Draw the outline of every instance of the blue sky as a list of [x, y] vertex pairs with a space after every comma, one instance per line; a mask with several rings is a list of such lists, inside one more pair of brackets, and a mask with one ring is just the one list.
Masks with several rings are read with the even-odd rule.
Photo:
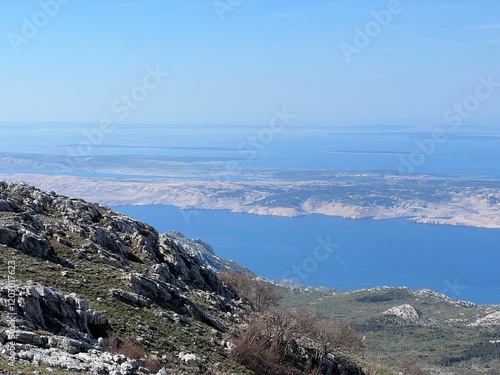
[[[443, 114], [455, 103], [461, 103], [474, 92], [482, 76], [500, 82], [500, 2], [496, 0], [415, 0], [411, 1], [343, 0], [279, 0], [273, 1], [239, 0], [19, 0], [2, 2], [0, 16], [0, 122], [45, 121], [97, 122], [109, 117], [113, 122], [203, 124], [268, 124], [275, 108], [286, 108], [296, 116], [296, 124], [342, 125], [386, 123], [432, 126], [443, 122]], [[496, 89], [463, 119], [465, 124], [499, 124], [500, 88]], [[354, 44], [358, 31], [371, 31], [372, 35], [361, 49]], [[152, 70], [161, 70], [165, 75], [159, 83], [147, 78], [148, 90], [144, 89], [143, 81]], [[126, 112], [116, 110], [124, 105], [123, 95], [131, 95], [133, 91], [142, 98], [129, 104]], [[348, 61], [340, 47], [342, 43], [358, 48]], [[375, 13], [391, 16], [384, 26], [374, 17]], [[35, 25], [34, 36], [26, 32], [26, 21]]]

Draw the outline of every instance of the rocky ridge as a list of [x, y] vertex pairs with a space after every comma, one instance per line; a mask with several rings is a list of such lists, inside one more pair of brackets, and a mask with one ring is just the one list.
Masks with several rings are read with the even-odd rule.
[[204, 241], [199, 239], [188, 239], [181, 233], [177, 231], [171, 230], [164, 233], [165, 236], [174, 241], [177, 246], [189, 256], [197, 259], [198, 262], [205, 265], [214, 271], [219, 272], [231, 271], [245, 274], [254, 275], [251, 271], [233, 261], [224, 259], [216, 255], [211, 245]]
[[[176, 240], [164, 234], [160, 234], [152, 227], [125, 216], [116, 214], [101, 206], [39, 190], [24, 184], [12, 184], [0, 183], [0, 246], [2, 261], [10, 267], [0, 278], [0, 301], [2, 332], [0, 342], [3, 346], [2, 353], [8, 355], [7, 344], [17, 361], [28, 363], [44, 363], [56, 368], [94, 373], [150, 373], [136, 360], [113, 356], [103, 350], [103, 338], [119, 324], [127, 324], [126, 318], [118, 322], [115, 314], [110, 314], [110, 309], [121, 310], [147, 310], [167, 322], [178, 325], [196, 325], [212, 331], [215, 338], [227, 331], [229, 326], [239, 319], [237, 314], [246, 314], [232, 298], [232, 294], [208, 267], [198, 262], [195, 255], [189, 255]], [[133, 330], [123, 327], [123, 335], [134, 336]], [[150, 326], [142, 330], [145, 336], [154, 335]], [[138, 342], [148, 341], [140, 336]]]
[[[231, 268], [235, 265], [216, 256], [204, 241], [186, 239], [177, 232], [158, 233], [153, 227], [112, 211], [102, 206], [40, 190], [25, 184], [0, 182], [0, 261], [5, 267], [0, 276], [0, 369], [15, 367], [22, 373], [35, 370], [41, 373], [138, 374], [168, 374], [173, 368], [191, 374], [252, 374], [249, 370], [232, 360], [228, 354], [232, 346], [230, 342], [233, 332], [247, 320], [252, 308], [244, 300], [235, 300], [234, 295], [213, 271]], [[355, 364], [344, 359], [324, 356], [325, 374], [364, 374]]]

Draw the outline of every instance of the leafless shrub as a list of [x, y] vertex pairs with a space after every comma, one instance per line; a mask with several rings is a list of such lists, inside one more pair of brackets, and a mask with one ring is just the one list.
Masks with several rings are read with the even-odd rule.
[[115, 353], [118, 349], [120, 341], [118, 337], [113, 331], [108, 337], [104, 338], [103, 342], [103, 346], [104, 350], [111, 353]]
[[108, 337], [104, 339], [103, 344], [104, 350], [110, 352], [114, 354], [120, 354], [124, 355], [129, 358], [134, 359], [139, 359], [145, 356], [145, 352], [143, 348], [131, 339], [126, 339], [125, 341], [121, 341], [115, 333], [111, 333]]
[[246, 298], [250, 295], [251, 289], [250, 285], [253, 278], [247, 275], [242, 274], [235, 272], [228, 271], [226, 272], [222, 272], [218, 274], [219, 279], [225, 283], [236, 295], [239, 298]]
[[124, 342], [123, 342], [119, 348], [118, 353], [127, 356], [128, 358], [135, 359], [139, 359], [145, 356], [145, 352], [143, 348], [139, 345], [134, 342], [130, 339], [128, 339]]
[[264, 311], [270, 308], [278, 305], [283, 296], [282, 292], [275, 286], [267, 282], [259, 281], [255, 280], [254, 289], [253, 301], [251, 300], [255, 308], [259, 311]]
[[270, 309], [263, 315], [268, 323], [268, 330], [271, 330], [270, 334], [278, 342], [284, 345], [293, 341], [307, 341], [319, 346], [324, 353], [328, 353], [337, 350], [344, 350], [353, 353], [360, 353], [364, 349], [364, 345], [359, 335], [347, 323], [324, 320], [320, 320], [318, 316], [313, 315], [308, 311], [303, 309], [294, 311], [286, 311], [279, 309]]
[[163, 367], [161, 362], [158, 356], [149, 356], [142, 360], [141, 361], [142, 366], [146, 368], [152, 372], [152, 373], [156, 373], [157, 372]]
[[223, 272], [218, 275], [221, 280], [228, 285], [231, 290], [239, 297], [249, 301], [256, 310], [261, 312], [278, 305], [283, 296], [279, 288], [268, 282], [256, 279], [251, 276], [234, 272]]
[[246, 329], [234, 340], [233, 344], [235, 345], [231, 353], [233, 359], [259, 374], [266, 375], [290, 375], [289, 369], [284, 366], [280, 365], [282, 357], [280, 352], [275, 342], [273, 342], [269, 334], [267, 323], [264, 319], [256, 318], [251, 321]]
[[[280, 309], [269, 309], [262, 314], [252, 319], [245, 330], [240, 333], [233, 342], [234, 346], [232, 353], [233, 358], [259, 374], [314, 374], [321, 370], [323, 353], [328, 353], [332, 351], [341, 349], [351, 352], [358, 352], [362, 350], [363, 344], [357, 333], [346, 324], [326, 321], [320, 321], [305, 310], [297, 311], [287, 311]], [[299, 346], [308, 344], [321, 348], [315, 352], [313, 361], [306, 360]]]
[[353, 353], [359, 353], [363, 351], [364, 345], [358, 334], [347, 324], [343, 322], [336, 322], [325, 320], [319, 322], [314, 326], [312, 328], [316, 339], [325, 354], [326, 353], [336, 350], [344, 350]]

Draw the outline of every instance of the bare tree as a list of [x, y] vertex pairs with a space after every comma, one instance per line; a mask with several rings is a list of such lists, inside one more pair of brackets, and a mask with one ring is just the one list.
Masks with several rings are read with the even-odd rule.
[[[360, 352], [363, 348], [363, 344], [356, 332], [345, 323], [326, 321], [319, 321], [306, 310], [294, 311], [286, 311], [282, 309], [271, 308], [253, 318], [249, 323], [246, 329], [239, 334], [233, 342], [235, 346], [232, 353], [234, 359], [260, 374], [313, 374], [322, 368], [322, 358], [324, 354], [341, 349], [351, 352]], [[319, 345], [321, 350], [311, 349], [310, 354], [314, 355], [305, 360], [304, 351], [310, 344], [312, 348]]]
[[280, 301], [283, 297], [283, 293], [279, 289], [279, 288], [272, 284], [264, 281], [255, 280], [253, 288], [254, 291], [253, 300], [254, 307], [259, 311], [264, 311], [272, 307], [276, 307]]
[[225, 283], [232, 291], [236, 296], [238, 298], [248, 299], [251, 293], [251, 282], [253, 278], [247, 275], [231, 271], [223, 272], [218, 274], [219, 279]]
[[313, 328], [314, 329], [313, 333], [317, 341], [324, 353], [327, 353], [336, 350], [345, 350], [354, 353], [359, 353], [363, 351], [364, 345], [358, 334], [347, 324], [343, 322], [336, 322], [324, 320], [316, 324]]
[[260, 317], [251, 320], [246, 329], [233, 341], [234, 347], [231, 353], [233, 359], [259, 374], [266, 375], [286, 375], [290, 374], [289, 369], [280, 364], [282, 356], [277, 345], [272, 339], [268, 323], [265, 319]]
[[295, 345], [296, 341], [300, 339], [302, 335], [302, 329], [300, 320], [298, 316], [292, 312], [288, 312], [281, 309], [273, 309], [266, 311], [264, 318], [266, 322], [267, 330], [268, 334], [279, 348], [286, 352], [291, 350], [292, 346]]
[[261, 312], [278, 305], [283, 296], [283, 295], [279, 288], [272, 284], [266, 281], [260, 280], [251, 276], [234, 272], [223, 272], [218, 275], [221, 280], [228, 285], [231, 290], [235, 293], [237, 297], [247, 300], [256, 310]]

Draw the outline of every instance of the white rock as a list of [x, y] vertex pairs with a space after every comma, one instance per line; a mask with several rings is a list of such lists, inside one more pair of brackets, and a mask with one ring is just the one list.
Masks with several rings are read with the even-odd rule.
[[500, 325], [500, 311], [496, 311], [476, 320], [476, 321], [468, 325], [471, 326], [489, 326]]
[[195, 361], [199, 359], [195, 354], [189, 353], [185, 353], [181, 352], [178, 354], [178, 358], [182, 361], [183, 361], [187, 363], [193, 361]]
[[412, 306], [408, 304], [404, 304], [399, 306], [394, 307], [383, 312], [383, 315], [395, 316], [401, 319], [404, 323], [415, 324], [428, 324], [432, 322], [432, 320], [425, 316], [417, 310]]

